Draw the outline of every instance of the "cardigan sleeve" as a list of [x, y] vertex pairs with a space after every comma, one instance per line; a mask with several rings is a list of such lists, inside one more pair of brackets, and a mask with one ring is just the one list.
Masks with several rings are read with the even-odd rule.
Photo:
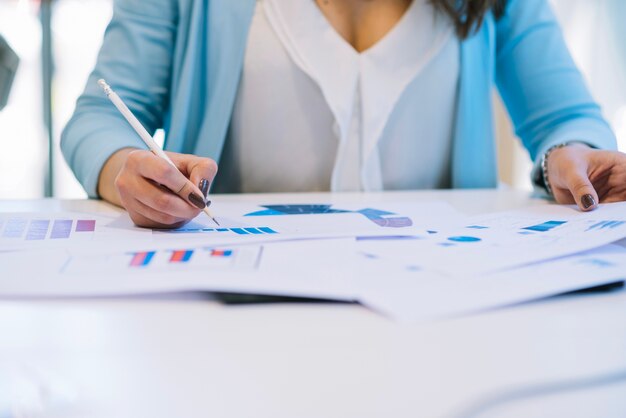
[[171, 77], [172, 56], [176, 31], [176, 2], [172, 0], [115, 0], [112, 20], [107, 28], [95, 68], [88, 80], [85, 90], [78, 100], [74, 114], [62, 133], [61, 148], [68, 163], [90, 197], [97, 197], [97, 185], [101, 169], [109, 157], [118, 150], [127, 147], [145, 148], [144, 144], [103, 93], [97, 83], [98, 79], [103, 78], [107, 81], [151, 134], [162, 125], [169, 101], [168, 94]]
[[517, 134], [535, 162], [534, 174], [539, 168], [539, 161], [544, 152], [554, 145], [570, 141], [580, 141], [597, 148], [616, 149], [616, 139], [609, 125], [603, 118], [600, 108], [591, 96], [579, 71], [570, 56], [559, 25], [547, 0], [509, 0], [505, 13], [496, 23], [496, 83], [513, 122]]

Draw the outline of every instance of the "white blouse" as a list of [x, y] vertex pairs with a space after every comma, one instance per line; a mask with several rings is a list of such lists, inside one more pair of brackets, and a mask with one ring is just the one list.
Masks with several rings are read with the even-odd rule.
[[415, 0], [395, 27], [370, 49], [359, 53], [332, 27], [313, 0], [258, 0], [250, 31], [240, 87], [231, 123], [230, 134], [220, 161], [220, 173], [213, 192], [375, 191], [386, 189], [444, 188], [450, 186], [450, 160], [459, 74], [459, 43], [450, 20], [434, 10], [427, 0]]

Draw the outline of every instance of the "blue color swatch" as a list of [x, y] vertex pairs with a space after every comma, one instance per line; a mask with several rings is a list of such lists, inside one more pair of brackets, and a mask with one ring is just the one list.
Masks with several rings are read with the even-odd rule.
[[453, 242], [466, 243], [471, 243], [480, 242], [481, 240], [480, 238], [467, 236], [456, 236], [452, 237], [449, 237], [448, 240]]
[[538, 232], [547, 232], [559, 226], [563, 225], [567, 223], [566, 221], [548, 221], [541, 224], [523, 228], [521, 229], [526, 230]]

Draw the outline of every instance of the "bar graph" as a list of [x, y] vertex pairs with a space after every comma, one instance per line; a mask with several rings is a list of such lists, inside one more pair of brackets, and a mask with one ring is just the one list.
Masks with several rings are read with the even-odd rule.
[[131, 253], [132, 257], [130, 263], [130, 267], [144, 267], [148, 266], [154, 257], [157, 251], [150, 251], [148, 252], [143, 252]]
[[225, 258], [233, 256], [234, 252], [233, 250], [223, 250], [213, 249], [211, 250], [210, 251], [211, 257], [221, 257]]
[[175, 250], [174, 252], [173, 250], [170, 259], [170, 263], [188, 263], [191, 259], [193, 255], [194, 251], [192, 250]]
[[[63, 269], [62, 274], [73, 274], [88, 275], [94, 272], [113, 274], [139, 274], [143, 272], [158, 273], [183, 273], [187, 271], [207, 271], [254, 270], [259, 265], [262, 254], [262, 246], [255, 245], [232, 248], [208, 247], [158, 249], [102, 254], [72, 255]], [[175, 275], [171, 277], [179, 277]]]
[[205, 233], [222, 233], [240, 235], [267, 235], [278, 234], [277, 231], [269, 227], [244, 227], [222, 228], [210, 228], [194, 226], [189, 226], [171, 230], [157, 230], [161, 233], [172, 234]]

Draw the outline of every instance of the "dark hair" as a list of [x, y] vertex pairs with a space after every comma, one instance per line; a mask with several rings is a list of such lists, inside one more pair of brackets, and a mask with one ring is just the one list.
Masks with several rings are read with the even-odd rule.
[[432, 4], [437, 8], [449, 16], [454, 22], [458, 36], [462, 39], [466, 38], [474, 31], [480, 27], [486, 14], [492, 9], [496, 18], [501, 17], [504, 13], [507, 0], [431, 0]]

